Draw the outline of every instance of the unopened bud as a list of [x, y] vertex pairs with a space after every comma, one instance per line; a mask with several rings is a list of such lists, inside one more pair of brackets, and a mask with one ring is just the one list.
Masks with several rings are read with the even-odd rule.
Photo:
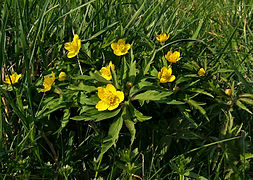
[[173, 89], [175, 93], [179, 91], [181, 89], [177, 86], [176, 85]]
[[225, 92], [226, 95], [230, 96], [232, 92], [232, 90], [230, 89], [226, 89]]
[[228, 101], [227, 104], [229, 106], [233, 105], [232, 104], [232, 101]]
[[129, 81], [126, 83], [126, 85], [129, 89], [130, 88], [133, 86], [133, 83]]

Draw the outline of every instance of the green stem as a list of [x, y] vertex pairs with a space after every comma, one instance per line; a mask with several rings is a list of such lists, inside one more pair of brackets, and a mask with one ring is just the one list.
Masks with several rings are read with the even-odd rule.
[[103, 153], [100, 158], [100, 160], [97, 168], [96, 169], [95, 180], [97, 178], [98, 174], [98, 170], [101, 164], [102, 159], [103, 157]]
[[181, 175], [180, 173], [179, 178], [180, 180], [184, 180], [184, 175]]

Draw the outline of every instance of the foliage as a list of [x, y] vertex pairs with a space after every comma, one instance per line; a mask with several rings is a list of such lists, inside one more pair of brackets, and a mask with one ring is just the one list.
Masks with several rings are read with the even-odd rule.
[[253, 97], [252, 83], [253, 77], [253, 59], [251, 54], [253, 45], [252, 24], [252, 1], [202, 1], [196, 0], [191, 2], [158, 0], [149, 1], [119, 0], [93, 0], [89, 1], [77, 0], [69, 1], [59, 0], [33, 1], [4, 0], [0, 2], [0, 64], [1, 68], [0, 103], [0, 179], [7, 179], [11, 177], [25, 179], [47, 178], [84, 179], [219, 179], [252, 179], [252, 148], [251, 136]]

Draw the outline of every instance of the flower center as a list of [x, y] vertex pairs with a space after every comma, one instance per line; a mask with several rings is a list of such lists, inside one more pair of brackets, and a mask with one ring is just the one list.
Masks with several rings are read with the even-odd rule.
[[110, 106], [115, 105], [118, 101], [118, 97], [116, 95], [112, 94], [110, 95], [109, 95], [108, 99], [108, 103]]

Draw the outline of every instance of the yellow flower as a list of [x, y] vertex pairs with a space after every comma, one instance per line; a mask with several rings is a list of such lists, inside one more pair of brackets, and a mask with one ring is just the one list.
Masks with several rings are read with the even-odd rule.
[[176, 51], [174, 53], [171, 51], [169, 51], [165, 56], [165, 57], [169, 62], [174, 63], [175, 63], [181, 59], [180, 56], [180, 52]]
[[199, 77], [200, 76], [204, 76], [206, 72], [205, 71], [203, 68], [200, 68], [198, 72]]
[[159, 78], [161, 83], [173, 82], [176, 78], [173, 74], [172, 76], [172, 68], [170, 67], [167, 68], [165, 67], [164, 66], [158, 74], [158, 78]]
[[170, 34], [167, 35], [164, 31], [163, 33], [157, 36], [156, 37], [157, 40], [161, 43], [162, 43], [168, 40], [170, 36]]
[[65, 43], [64, 48], [69, 51], [67, 56], [68, 58], [72, 58], [76, 56], [78, 54], [81, 47], [81, 41], [78, 36], [78, 35], [75, 34], [72, 42], [69, 42]]
[[11, 76], [7, 75], [6, 76], [4, 82], [5, 83], [10, 85], [13, 84], [17, 83], [19, 79], [21, 76], [21, 74], [17, 74], [15, 71]]
[[124, 99], [124, 93], [121, 91], [117, 91], [115, 87], [111, 84], [107, 84], [106, 88], [100, 87], [98, 87], [98, 96], [100, 99], [101, 100], [97, 103], [96, 108], [99, 111], [103, 111], [109, 109], [107, 110], [112, 110], [116, 109], [119, 105]]
[[66, 80], [67, 75], [66, 74], [65, 72], [60, 72], [59, 77], [60, 78], [57, 80], [62, 81]]
[[110, 81], [112, 78], [110, 67], [111, 68], [114, 70], [115, 68], [114, 64], [112, 64], [111, 60], [109, 64], [109, 65], [105, 67], [102, 67], [100, 71], [101, 72], [101, 76], [107, 80]]
[[113, 43], [112, 42], [111, 47], [113, 50], [115, 55], [119, 56], [127, 54], [129, 49], [130, 49], [131, 45], [130, 47], [130, 44], [125, 44], [125, 41], [123, 39], [119, 39], [117, 43]]
[[55, 80], [55, 75], [52, 71], [51, 77], [44, 77], [44, 82], [43, 83], [44, 89], [41, 89], [41, 92], [45, 92], [50, 91], [53, 84]]

